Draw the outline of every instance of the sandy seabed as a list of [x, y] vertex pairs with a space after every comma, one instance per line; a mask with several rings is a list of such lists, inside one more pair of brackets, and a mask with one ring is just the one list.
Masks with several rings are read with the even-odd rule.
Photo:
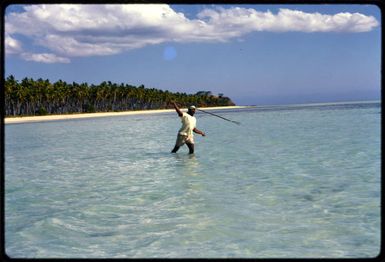
[[[69, 114], [56, 115], [34, 116], [12, 117], [5, 118], [4, 121], [5, 124], [19, 123], [36, 122], [48, 121], [61, 120], [73, 119], [90, 118], [100, 117], [119, 116], [131, 115], [148, 114], [153, 114], [171, 112], [175, 111], [175, 109], [162, 109], [158, 110], [143, 110], [133, 111], [113, 112], [91, 113]], [[210, 107], [202, 108], [203, 110], [234, 109], [246, 108], [250, 106], [224, 106], [222, 107]], [[186, 108], [182, 108], [182, 111], [188, 110]]]

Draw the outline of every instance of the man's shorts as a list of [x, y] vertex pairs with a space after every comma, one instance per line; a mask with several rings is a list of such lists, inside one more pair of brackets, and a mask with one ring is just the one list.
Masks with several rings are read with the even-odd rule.
[[176, 146], [180, 147], [181, 146], [185, 144], [185, 143], [194, 144], [193, 136], [189, 136], [178, 134], [176, 142]]

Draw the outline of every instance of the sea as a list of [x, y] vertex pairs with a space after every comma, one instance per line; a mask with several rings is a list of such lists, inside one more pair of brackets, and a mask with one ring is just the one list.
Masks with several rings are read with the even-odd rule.
[[240, 123], [239, 125], [202, 112], [196, 112], [197, 128], [205, 132], [205, 137], [195, 134], [195, 154], [189, 155], [185, 145], [175, 154], [171, 154], [181, 122], [176, 112], [145, 115], [135, 115], [14, 124], [5, 124], [4, 214], [5, 253], [12, 258], [374, 258], [380, 254], [381, 241], [381, 102], [376, 102], [336, 103], [275, 106], [258, 106], [254, 108], [215, 110], [210, 112]]

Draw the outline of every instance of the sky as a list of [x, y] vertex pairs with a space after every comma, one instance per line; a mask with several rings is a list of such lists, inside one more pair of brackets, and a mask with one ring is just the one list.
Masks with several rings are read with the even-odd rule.
[[43, 5], [33, 4], [29, 5], [10, 5], [6, 7], [4, 40], [5, 58], [5, 77], [12, 75], [19, 81], [25, 77], [48, 79], [52, 82], [59, 81], [98, 84], [104, 81], [128, 84], [191, 94], [201, 91], [210, 91], [215, 95], [221, 93], [231, 98], [238, 105], [259, 105], [381, 100], [381, 10], [375, 5], [332, 4], [312, 5], [283, 5], [241, 4], [237, 5], [189, 4], [179, 5], [157, 4], [101, 4], [97, 5], [79, 4], [55, 4]]

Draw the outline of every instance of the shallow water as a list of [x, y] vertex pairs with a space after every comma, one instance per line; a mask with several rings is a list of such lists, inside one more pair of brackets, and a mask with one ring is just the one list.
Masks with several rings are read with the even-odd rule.
[[183, 146], [177, 154], [169, 153], [174, 145], [180, 121], [175, 113], [113, 117], [5, 125], [5, 245], [7, 255], [16, 258], [86, 258], [167, 257], [209, 257], [302, 258], [357, 258], [377, 256], [380, 250], [380, 185], [381, 181], [380, 124], [380, 103], [357, 103], [296, 106], [275, 106], [227, 111], [210, 111], [230, 119], [241, 122], [241, 126], [201, 113], [197, 113], [198, 128], [206, 132], [207, 137], [195, 136], [196, 150], [194, 155], [188, 155], [188, 148]]

